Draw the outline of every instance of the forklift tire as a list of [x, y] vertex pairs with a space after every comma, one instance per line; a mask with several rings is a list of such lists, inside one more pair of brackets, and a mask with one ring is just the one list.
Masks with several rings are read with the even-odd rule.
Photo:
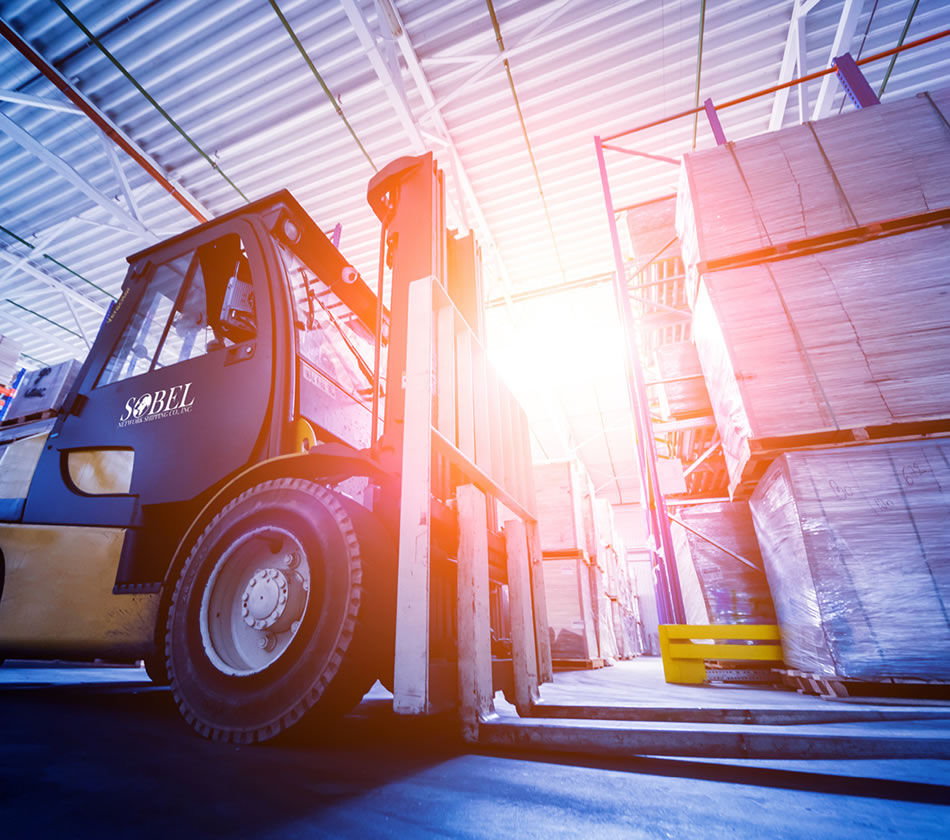
[[154, 685], [159, 686], [168, 686], [170, 681], [167, 669], [164, 655], [153, 654], [144, 658], [144, 667], [146, 674]]
[[243, 744], [270, 739], [305, 718], [321, 722], [347, 714], [373, 684], [380, 664], [373, 631], [373, 574], [362, 554], [359, 533], [340, 496], [320, 484], [299, 477], [263, 481], [234, 498], [212, 518], [191, 549], [176, 583], [167, 618], [165, 648], [172, 693], [183, 716], [203, 737]]

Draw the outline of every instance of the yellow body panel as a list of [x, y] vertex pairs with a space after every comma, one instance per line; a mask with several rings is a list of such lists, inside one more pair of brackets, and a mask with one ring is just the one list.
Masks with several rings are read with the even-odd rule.
[[151, 651], [159, 603], [159, 594], [114, 595], [112, 591], [126, 529], [96, 527], [0, 524], [0, 550], [3, 554], [5, 573], [0, 606], [0, 650], [3, 654], [44, 658], [65, 657], [141, 658]]
[[311, 424], [304, 418], [298, 417], [295, 424], [296, 452], [306, 452], [317, 443], [316, 434]]
[[83, 492], [94, 495], [107, 494], [127, 494], [130, 490], [134, 459], [134, 451], [113, 449], [88, 449], [84, 450], [73, 450], [68, 453], [67, 462], [70, 479], [77, 488]]
[[48, 431], [22, 438], [0, 446], [0, 499], [24, 499], [27, 494], [41, 453], [48, 437]]

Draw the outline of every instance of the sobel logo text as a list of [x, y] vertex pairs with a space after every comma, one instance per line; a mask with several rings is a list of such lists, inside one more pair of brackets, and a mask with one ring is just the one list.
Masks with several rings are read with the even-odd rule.
[[167, 389], [158, 390], [129, 398], [126, 402], [118, 423], [119, 427], [147, 422], [171, 416], [189, 413], [194, 403], [194, 397], [189, 395], [189, 390], [192, 382], [181, 385], [177, 385]]

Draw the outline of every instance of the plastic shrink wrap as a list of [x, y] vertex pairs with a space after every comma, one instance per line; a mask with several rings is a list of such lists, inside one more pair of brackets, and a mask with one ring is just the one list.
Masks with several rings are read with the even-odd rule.
[[[722, 442], [732, 492], [750, 477], [749, 464], [756, 441], [950, 418], [950, 275], [946, 267], [950, 246], [950, 229], [935, 227], [772, 263], [704, 274], [694, 304], [693, 335]], [[765, 441], [763, 448], [788, 449], [795, 441]]]
[[4, 336], [0, 335], [0, 385], [10, 386], [16, 374], [20, 355], [20, 348], [18, 344], [11, 339]]
[[676, 199], [672, 195], [646, 202], [628, 209], [624, 214], [636, 265], [642, 267], [657, 256], [664, 258], [676, 256], [679, 252], [675, 242], [670, 242], [676, 238], [675, 222], [676, 208]]
[[545, 462], [534, 465], [534, 480], [536, 491], [541, 546], [543, 551], [589, 551], [590, 541], [587, 510], [590, 480], [582, 463], [578, 459]]
[[946, 128], [950, 113], [950, 90], [941, 90], [858, 110], [686, 155], [681, 166], [677, 197], [676, 226], [693, 301], [701, 265], [766, 248], [896, 218], [918, 215], [950, 207], [950, 133]]
[[594, 605], [591, 594], [590, 568], [582, 557], [545, 557], [543, 561], [545, 595], [552, 655], [553, 660], [590, 660], [600, 655], [596, 631]]
[[711, 409], [709, 398], [696, 348], [692, 341], [675, 341], [659, 345], [655, 351], [656, 366], [663, 381], [662, 390], [668, 415], [677, 418], [690, 418], [709, 414]]
[[680, 508], [676, 516], [690, 527], [754, 564], [753, 568], [734, 558], [706, 540], [675, 522], [671, 524], [677, 568], [688, 624], [775, 624], [775, 615], [748, 503], [735, 503], [711, 503]]
[[82, 364], [77, 360], [70, 360], [46, 367], [33, 370], [26, 374], [21, 381], [4, 419], [11, 420], [21, 418], [51, 410], [56, 410], [62, 405], [80, 370]]
[[786, 665], [801, 671], [862, 681], [883, 681], [887, 678], [950, 681], [950, 439], [926, 440], [787, 453], [773, 463], [755, 491], [750, 502], [781, 631]]

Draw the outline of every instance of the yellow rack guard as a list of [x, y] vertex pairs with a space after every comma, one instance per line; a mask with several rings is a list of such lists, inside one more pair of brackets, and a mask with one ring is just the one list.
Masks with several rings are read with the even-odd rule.
[[[782, 662], [783, 658], [779, 628], [775, 625], [658, 625], [665, 680], [670, 683], [702, 684], [706, 679], [705, 660], [764, 661]], [[724, 644], [720, 641], [774, 641], [776, 644]]]

